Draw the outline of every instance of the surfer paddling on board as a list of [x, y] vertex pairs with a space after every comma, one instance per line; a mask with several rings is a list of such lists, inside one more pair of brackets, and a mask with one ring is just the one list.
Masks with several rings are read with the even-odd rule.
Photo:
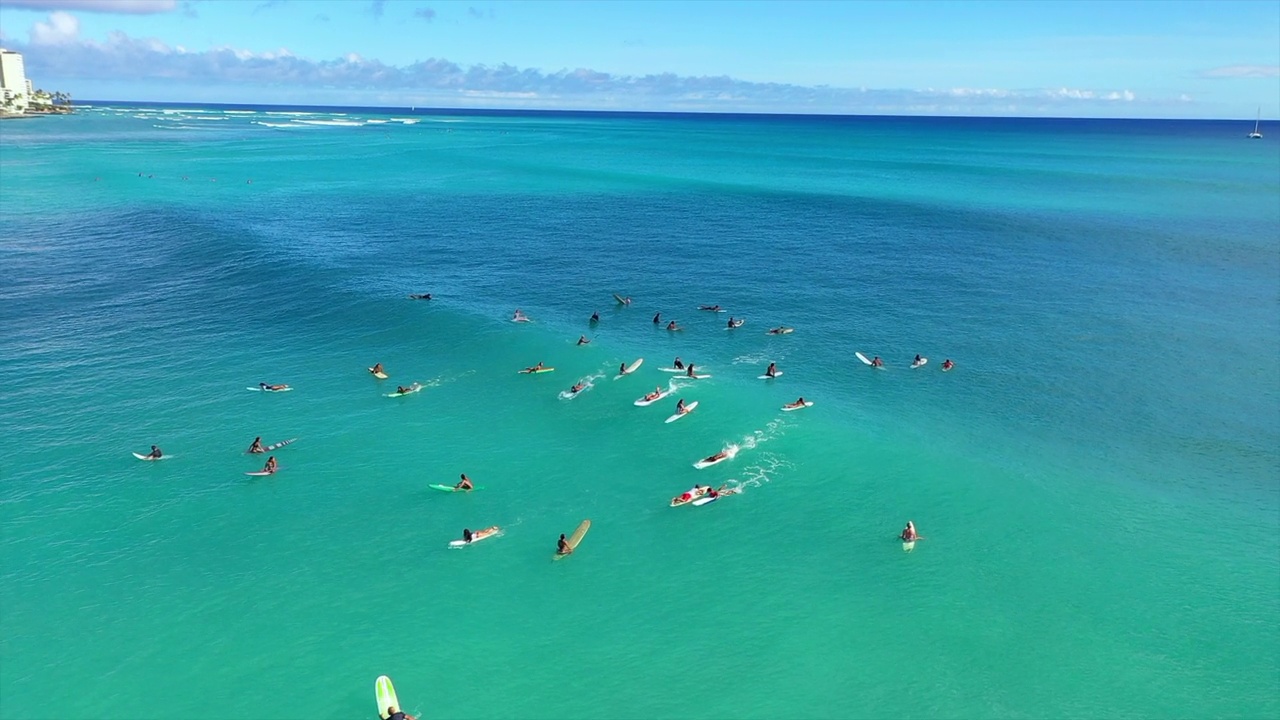
[[674, 360], [673, 364], [673, 368], [683, 370], [685, 367], [680, 357], [677, 356]]
[[290, 387], [286, 384], [277, 384], [273, 385], [261, 381], [259, 384], [261, 390], [266, 391], [277, 391], [287, 389]]
[[578, 346], [589, 344], [591, 341], [581, 334], [577, 342]]
[[387, 707], [387, 715], [386, 720], [416, 720], [416, 718], [400, 711], [396, 706], [392, 705]]
[[246, 452], [250, 454], [258, 454], [265, 453], [265, 449], [261, 443], [261, 439], [260, 436], [255, 438], [251, 445]]
[[795, 402], [785, 405], [784, 408], [795, 408], [804, 407], [806, 402], [803, 397], [799, 397]]
[[729, 452], [722, 450], [711, 456], [706, 457], [702, 462], [711, 463], [724, 459], [729, 457]]
[[409, 299], [422, 300], [431, 300], [433, 296], [429, 293], [424, 294], [413, 294], [409, 295]]
[[557, 543], [557, 555], [566, 555], [571, 554], [574, 550], [569, 544], [565, 534], [561, 533]]
[[520, 371], [520, 372], [528, 374], [530, 373], [534, 373], [542, 369], [543, 369], [544, 365], [541, 361], [534, 366], [528, 367]]
[[766, 376], [771, 378], [776, 377], [777, 374], [776, 363], [771, 362], [765, 372]]
[[274, 456], [270, 456], [267, 460], [262, 472], [269, 474], [274, 474], [278, 469], [278, 464]]
[[949, 359], [945, 359], [942, 365], [942, 369], [945, 371], [952, 369], [954, 367], [954, 363]]
[[585, 386], [583, 382], [579, 382], [572, 386], [570, 390], [570, 394], [576, 394], [582, 390]]
[[698, 310], [704, 311], [719, 312], [721, 309], [719, 305], [701, 305]]
[[784, 326], [779, 326], [779, 327], [768, 330], [766, 334], [775, 335], [780, 335], [785, 333], [791, 330], [791, 328]]
[[880, 356], [875, 356], [872, 361], [871, 366], [874, 367], [883, 367], [884, 365], [883, 361], [878, 357]]
[[924, 539], [923, 537], [919, 536], [912, 521], [908, 521], [899, 538], [906, 542], [910, 542]]
[[157, 460], [163, 457], [163, 453], [159, 447], [152, 444], [150, 453], [146, 457], [146, 459]]
[[658, 399], [662, 394], [662, 390], [660, 386], [657, 386], [653, 392], [649, 393], [644, 396], [644, 400], [648, 401], [652, 401]]
[[380, 373], [385, 374], [385, 371], [382, 364], [380, 362], [375, 364], [373, 367], [369, 368], [370, 373], [376, 375]]
[[455, 490], [470, 491], [474, 489], [472, 481], [463, 472], [460, 476], [461, 480], [454, 486]]

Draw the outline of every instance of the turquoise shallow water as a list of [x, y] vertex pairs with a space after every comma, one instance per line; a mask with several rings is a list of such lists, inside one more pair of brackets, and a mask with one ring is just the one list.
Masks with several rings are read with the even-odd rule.
[[[92, 108], [77, 115], [0, 125], [0, 458], [0, 717], [15, 718], [267, 717], [374, 718], [373, 678], [390, 674], [408, 711], [428, 717], [1263, 717], [1280, 715], [1280, 146], [1225, 123], [552, 115], [451, 115]], [[677, 354], [714, 376], [680, 390], [699, 410], [668, 426], [674, 399], [634, 408]], [[705, 507], [670, 509], [666, 500], [696, 483], [729, 481], [746, 492]], [[246, 477], [262, 460], [241, 454], [255, 434], [269, 442], [297, 436], [273, 478]], [[594, 525], [577, 555], [552, 563], [555, 538], [589, 516]], [[464, 550], [445, 549], [463, 530], [496, 523], [505, 534]], [[426, 490], [463, 472], [486, 489], [463, 497]], [[893, 537], [910, 518], [927, 538], [907, 555]], [[719, 303], [748, 323], [732, 333], [700, 303]], [[733, 443], [736, 459], [700, 472], [691, 463]], [[131, 458], [154, 442], [174, 457], [148, 465]], [[294, 385], [285, 395], [245, 392], [259, 380]], [[413, 397], [383, 398], [395, 383], [426, 382]], [[636, 375], [612, 381], [621, 361], [646, 358]], [[859, 365], [854, 350], [886, 358], [884, 372]], [[557, 372], [529, 377], [514, 372], [541, 359]], [[672, 334], [650, 323], [655, 311], [687, 328]], [[817, 404], [799, 413], [778, 410], [801, 394]], [[572, 401], [557, 396], [579, 378], [592, 385]], [[379, 384], [363, 369], [380, 360], [392, 378]], [[773, 360], [786, 374], [768, 383], [755, 378]], [[785, 338], [763, 334], [778, 323], [798, 328]], [[517, 306], [536, 322], [508, 322]]]

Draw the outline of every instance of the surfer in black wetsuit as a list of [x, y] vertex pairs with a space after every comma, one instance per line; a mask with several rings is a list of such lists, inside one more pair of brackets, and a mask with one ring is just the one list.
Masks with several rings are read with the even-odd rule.
[[594, 312], [591, 316], [590, 321], [592, 323], [598, 323], [600, 318], [599, 317], [598, 312]]
[[429, 293], [424, 294], [413, 294], [409, 295], [409, 299], [422, 300], [431, 300], [433, 296]]
[[684, 369], [684, 365], [680, 357], [676, 357], [673, 364], [673, 368], [678, 369]]
[[591, 341], [581, 334], [577, 342], [578, 346], [589, 344]]
[[161, 449], [155, 445], [151, 445], [151, 452], [147, 456], [148, 459], [160, 459], [163, 455]]
[[386, 720], [415, 720], [417, 719], [399, 710], [396, 706], [393, 705], [388, 707], [387, 712]]

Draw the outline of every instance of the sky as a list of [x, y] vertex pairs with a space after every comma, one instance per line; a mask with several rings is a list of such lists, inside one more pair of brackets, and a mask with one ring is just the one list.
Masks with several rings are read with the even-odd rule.
[[27, 73], [39, 88], [64, 91], [79, 99], [270, 104], [910, 115], [1202, 118], [1280, 118], [1280, 0], [1146, 1], [856, 2], [613, 1], [592, 2], [389, 0], [0, 0], [0, 46], [23, 53]]

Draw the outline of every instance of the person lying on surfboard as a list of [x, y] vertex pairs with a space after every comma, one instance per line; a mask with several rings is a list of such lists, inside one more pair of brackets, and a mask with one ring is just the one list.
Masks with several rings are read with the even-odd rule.
[[681, 358], [677, 356], [673, 363], [673, 368], [678, 369], [684, 369], [685, 366], [682, 362]]
[[805, 401], [803, 397], [799, 397], [795, 402], [784, 405], [784, 408], [797, 408], [805, 406]]
[[392, 705], [387, 708], [388, 714], [386, 720], [416, 720], [416, 718], [400, 711], [396, 706]]
[[765, 372], [766, 377], [775, 377], [777, 373], [776, 363], [771, 362]]
[[251, 445], [246, 452], [252, 454], [258, 454], [265, 453], [265, 449], [261, 443], [261, 439], [260, 436], [255, 438]]
[[718, 496], [724, 496], [736, 494], [740, 492], [740, 488], [729, 488], [727, 483], [726, 483], [711, 492]]
[[409, 295], [409, 299], [424, 300], [431, 300], [433, 296], [429, 293], [424, 294], [413, 294]]
[[650, 401], [655, 400], [659, 398], [662, 394], [662, 390], [660, 386], [657, 386], [653, 392], [645, 395], [643, 400]]
[[565, 534], [561, 533], [557, 545], [557, 554], [562, 555], [567, 555], [573, 553], [573, 548], [568, 543]]
[[699, 310], [706, 311], [719, 312], [721, 308], [718, 304], [716, 305], [703, 305], [699, 306]]
[[286, 389], [290, 387], [286, 384], [279, 384], [273, 385], [262, 382], [259, 382], [260, 389], [266, 391], [276, 391]]
[[954, 367], [954, 363], [949, 359], [945, 359], [942, 365], [942, 370], [949, 370]]
[[460, 475], [461, 481], [454, 486], [455, 490], [470, 491], [474, 489], [472, 481], [463, 473]]
[[145, 457], [148, 459], [159, 459], [164, 456], [161, 450], [157, 445], [152, 445], [150, 453]]
[[705, 491], [703, 486], [696, 484], [693, 488], [672, 499], [672, 503], [677, 504], [681, 504], [686, 503], [702, 495], [711, 490], [710, 486], [706, 486]]
[[711, 456], [706, 457], [702, 462], [708, 462], [706, 463], [714, 462], [729, 457], [728, 452], [722, 450]]
[[385, 373], [382, 364], [379, 362], [374, 365], [374, 366], [368, 370], [373, 374]]
[[592, 342], [583, 335], [580, 335], [580, 336], [577, 342], [577, 346], [588, 344]]
[[584, 383], [580, 382], [571, 387], [570, 392], [571, 394], [575, 394], [581, 391], [585, 387]]
[[871, 365], [874, 367], [883, 367], [884, 365], [883, 361], [878, 357], [880, 356], [875, 356], [872, 361]]
[[541, 361], [534, 366], [528, 367], [519, 372], [526, 373], [533, 373], [539, 370], [543, 369], [544, 365], [542, 361]]
[[396, 394], [408, 394], [415, 391], [419, 384], [415, 383], [409, 387], [397, 386]]
[[788, 331], [793, 329], [785, 326], [779, 326], [779, 327], [768, 330], [766, 334], [771, 334], [778, 335], [783, 334]]
[[482, 539], [500, 530], [499, 526], [492, 526], [473, 532], [464, 528], [462, 538], [465, 543], [470, 543], [476, 540]]
[[278, 464], [274, 456], [270, 456], [264, 466], [263, 471], [268, 474], [274, 474], [278, 469]]

